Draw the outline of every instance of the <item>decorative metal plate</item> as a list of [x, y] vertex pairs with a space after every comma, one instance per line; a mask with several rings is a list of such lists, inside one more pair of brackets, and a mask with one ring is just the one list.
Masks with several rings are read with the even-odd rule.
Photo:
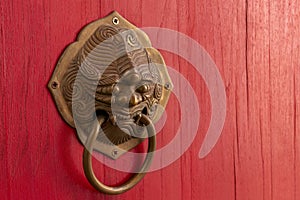
[[60, 113], [66, 122], [71, 126], [77, 129], [77, 133], [80, 140], [84, 145], [91, 130], [90, 125], [97, 115], [103, 115], [107, 116], [107, 120], [102, 126], [102, 132], [100, 132], [94, 145], [94, 149], [114, 159], [133, 148], [144, 140], [138, 137], [144, 134], [145, 129], [139, 125], [139, 117], [142, 113], [147, 115], [155, 122], [160, 118], [168, 100], [172, 86], [164, 61], [160, 53], [156, 49], [152, 48], [149, 38], [145, 33], [133, 25], [116, 12], [114, 12], [104, 18], [96, 21], [86, 26], [79, 34], [77, 41], [68, 46], [62, 55], [58, 62], [52, 77], [48, 85]]

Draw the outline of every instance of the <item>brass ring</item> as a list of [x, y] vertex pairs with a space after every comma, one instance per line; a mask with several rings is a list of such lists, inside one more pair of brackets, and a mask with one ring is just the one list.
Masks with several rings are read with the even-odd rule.
[[100, 117], [99, 121], [95, 127], [92, 134], [89, 137], [85, 146], [83, 154], [83, 166], [85, 175], [92, 186], [99, 191], [108, 194], [114, 195], [123, 193], [127, 191], [137, 184], [145, 175], [152, 161], [153, 156], [156, 146], [156, 142], [155, 129], [153, 124], [149, 118], [145, 115], [142, 115], [143, 122], [147, 127], [147, 132], [149, 137], [148, 140], [148, 148], [147, 155], [141, 168], [138, 173], [136, 173], [127, 181], [123, 184], [119, 186], [114, 187], [112, 186], [108, 186], [100, 182], [95, 175], [93, 170], [92, 163], [92, 157], [91, 153], [93, 149], [93, 144], [97, 138], [97, 134], [99, 131], [102, 124], [105, 120], [103, 117]]

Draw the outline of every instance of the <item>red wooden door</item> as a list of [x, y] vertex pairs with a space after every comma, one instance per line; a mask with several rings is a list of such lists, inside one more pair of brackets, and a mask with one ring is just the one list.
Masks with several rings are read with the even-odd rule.
[[[0, 189], [1, 199], [160, 199], [206, 199], [211, 200], [230, 199], [280, 199], [295, 200], [300, 198], [300, 143], [299, 139], [300, 73], [299, 63], [300, 33], [300, 4], [298, 0], [254, 0], [250, 1], [190, 0], [186, 1], [174, 0], [147, 1], [121, 0], [75, 0], [71, 1], [49, 0], [1, 0], [0, 5], [1, 20], [0, 33], [0, 84], [1, 90], [0, 109]], [[172, 29], [183, 33], [194, 39], [205, 48], [217, 65], [225, 84], [227, 100], [225, 125], [220, 139], [210, 154], [203, 159], [199, 159], [198, 152], [210, 123], [211, 107], [208, 90], [202, 78], [187, 61], [176, 55], [161, 50], [167, 64], [179, 72], [188, 79], [195, 91], [200, 105], [200, 125], [195, 140], [187, 151], [177, 160], [167, 167], [148, 174], [135, 188], [124, 194], [116, 196], [108, 196], [95, 191], [89, 184], [84, 175], [82, 167], [82, 154], [83, 148], [75, 136], [75, 131], [62, 120], [46, 87], [60, 55], [67, 44], [74, 42], [79, 30], [88, 23], [109, 14], [115, 10], [139, 27], [160, 27]], [[168, 118], [165, 126], [158, 136], [158, 148], [165, 146], [172, 140], [180, 122], [180, 106], [173, 94], [168, 105]], [[129, 175], [109, 168], [100, 163], [94, 164], [99, 179], [108, 184], [118, 184]], [[194, 113], [190, 113], [191, 120]]]

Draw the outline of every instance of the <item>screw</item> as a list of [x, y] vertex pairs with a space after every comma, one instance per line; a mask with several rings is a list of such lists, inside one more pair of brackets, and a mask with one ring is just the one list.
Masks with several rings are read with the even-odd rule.
[[51, 85], [52, 88], [55, 89], [58, 87], [58, 83], [54, 81]]
[[115, 157], [118, 155], [118, 150], [113, 150], [112, 152], [112, 156]]
[[112, 20], [112, 21], [114, 25], [118, 25], [119, 23], [119, 19], [116, 17], [115, 16]]
[[164, 87], [168, 90], [172, 89], [171, 88], [171, 84], [169, 83], [165, 83], [165, 86]]

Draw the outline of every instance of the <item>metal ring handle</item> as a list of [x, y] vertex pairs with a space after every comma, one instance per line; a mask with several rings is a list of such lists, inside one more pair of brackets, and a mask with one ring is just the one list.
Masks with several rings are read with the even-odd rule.
[[88, 139], [84, 149], [83, 156], [83, 166], [85, 175], [88, 180], [93, 187], [99, 191], [103, 193], [114, 195], [123, 193], [127, 191], [137, 184], [145, 175], [152, 161], [153, 156], [153, 152], [156, 147], [156, 139], [154, 126], [152, 122], [146, 115], [142, 115], [143, 124], [147, 125], [147, 132], [149, 137], [148, 140], [148, 148], [147, 155], [141, 168], [138, 173], [136, 173], [127, 181], [123, 184], [119, 186], [114, 187], [112, 186], [108, 186], [100, 182], [95, 175], [93, 170], [92, 161], [92, 157], [91, 153], [93, 149], [93, 145], [97, 137], [99, 131], [103, 122], [105, 121], [104, 117], [100, 117], [99, 122], [95, 127], [91, 135]]

